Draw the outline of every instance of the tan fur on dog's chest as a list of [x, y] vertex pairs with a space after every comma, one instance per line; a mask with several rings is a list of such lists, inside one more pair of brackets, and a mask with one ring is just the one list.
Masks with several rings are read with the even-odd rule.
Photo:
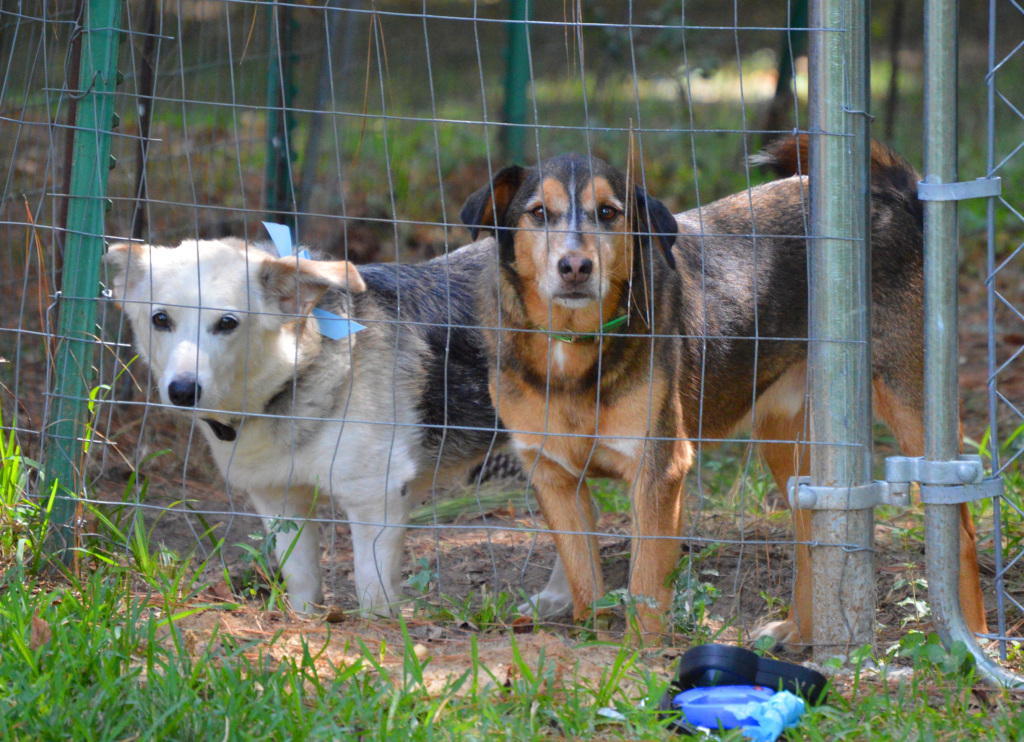
[[500, 375], [500, 389], [491, 382], [492, 398], [497, 400], [499, 414], [519, 449], [534, 449], [575, 476], [581, 476], [585, 471], [592, 476], [607, 476], [630, 480], [636, 476], [645, 456], [645, 439], [663, 436], [667, 426], [671, 437], [683, 438], [679, 399], [668, 399], [669, 385], [657, 367], [651, 375], [636, 377], [625, 391], [620, 386], [615, 395], [599, 399], [600, 387], [572, 388], [573, 381], [578, 382], [580, 368], [590, 368], [596, 354], [595, 346], [576, 346], [552, 341], [552, 357], [557, 349], [565, 357], [564, 372], [558, 373], [552, 365], [550, 375], [546, 369], [531, 364], [535, 376], [550, 379], [551, 383], [542, 386], [529, 382], [520, 373], [504, 372]]

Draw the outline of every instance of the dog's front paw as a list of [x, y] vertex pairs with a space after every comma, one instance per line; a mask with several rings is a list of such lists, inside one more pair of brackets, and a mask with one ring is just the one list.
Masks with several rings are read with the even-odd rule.
[[325, 611], [324, 604], [324, 599], [322, 591], [319, 588], [314, 591], [302, 594], [298, 594], [291, 591], [288, 592], [288, 601], [291, 608], [297, 614], [308, 616], [312, 616], [320, 614]]
[[398, 618], [400, 610], [398, 605], [385, 602], [377, 604], [361, 607], [359, 611], [359, 615], [366, 620]]
[[362, 593], [358, 612], [360, 617], [369, 620], [380, 618], [397, 618], [401, 611], [401, 596], [392, 588], [386, 588], [379, 583], [372, 584]]
[[535, 616], [542, 619], [549, 619], [563, 616], [573, 610], [572, 596], [558, 592], [545, 590], [530, 597], [528, 601], [517, 606], [517, 611], [524, 616]]
[[793, 617], [782, 621], [775, 621], [767, 623], [755, 630], [751, 636], [752, 643], [756, 643], [766, 638], [774, 641], [773, 652], [799, 653], [806, 647], [801, 638], [799, 625]]

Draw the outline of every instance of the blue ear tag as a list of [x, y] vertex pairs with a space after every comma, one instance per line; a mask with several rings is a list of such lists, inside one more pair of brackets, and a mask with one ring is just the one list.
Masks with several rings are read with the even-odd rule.
[[[338, 340], [366, 328], [355, 322], [318, 308], [313, 308], [312, 315], [316, 318], [321, 335], [333, 340]], [[268, 222], [263, 223], [280, 257], [287, 257], [294, 254], [294, 248], [289, 228], [285, 225]], [[310, 260], [310, 253], [304, 249], [298, 253], [298, 257]]]
[[322, 335], [333, 340], [338, 340], [364, 329], [365, 327], [355, 322], [318, 308], [314, 308], [311, 313], [317, 320], [319, 326], [319, 330]]
[[[277, 249], [279, 257], [287, 257], [294, 254], [294, 247], [289, 228], [285, 225], [268, 222], [263, 222], [264, 227], [266, 228], [276, 249]], [[310, 253], [305, 248], [298, 253], [298, 257], [306, 259], [311, 259]]]
[[277, 250], [279, 257], [287, 257], [293, 255], [293, 245], [290, 230], [286, 225], [267, 222], [263, 222], [263, 225], [269, 234], [274, 245]]

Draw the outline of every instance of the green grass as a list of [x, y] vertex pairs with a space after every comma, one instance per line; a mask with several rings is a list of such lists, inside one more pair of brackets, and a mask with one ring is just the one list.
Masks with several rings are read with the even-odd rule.
[[[438, 625], [454, 624], [466, 635], [464, 662], [439, 683], [429, 681], [432, 658], [416, 646], [404, 623], [393, 624], [393, 647], [371, 630], [344, 643], [343, 662], [334, 662], [330, 627], [286, 636], [282, 630], [254, 641], [221, 629], [215, 620], [201, 637], [194, 621], [214, 612], [248, 609], [207, 598], [195, 565], [151, 546], [146, 529], [133, 526], [125, 507], [114, 518], [96, 511], [108, 538], [130, 544], [128, 551], [107, 552], [97, 543], [84, 543], [71, 569], [49, 563], [39, 551], [46, 508], [24, 492], [35, 464], [21, 456], [13, 437], [4, 436], [0, 460], [0, 740], [361, 739], [674, 739], [663, 718], [651, 710], [667, 687], [668, 669], [658, 654], [606, 644], [607, 664], [598, 672], [581, 673], [579, 663], [547, 657], [543, 648], [529, 660], [508, 628], [510, 595], [491, 596], [480, 605], [450, 603], [427, 616]], [[909, 664], [915, 671], [898, 682], [885, 682], [865, 672], [838, 676], [829, 704], [808, 713], [788, 738], [797, 740], [1018, 739], [1024, 732], [1024, 710], [1016, 698], [980, 689], [963, 646], [944, 650], [935, 637], [913, 632], [872, 662], [888, 671]], [[680, 567], [690, 644], [716, 639], [700, 626], [718, 595], [702, 581], [715, 550], [708, 549]], [[507, 672], [499, 677], [481, 656], [477, 641], [485, 632], [508, 635]], [[614, 721], [596, 713], [600, 707], [613, 707], [625, 720]], [[580, 643], [579, 657], [595, 644]], [[601, 495], [615, 503], [616, 493], [609, 490]], [[429, 584], [430, 564], [420, 564]], [[722, 739], [741, 739], [735, 730]], [[863, 649], [853, 659], [869, 659]]]
[[[3, 739], [152, 740], [219, 739], [534, 739], [595, 737], [599, 739], [673, 739], [661, 720], [649, 710], [664, 690], [665, 682], [645, 668], [645, 656], [625, 647], [599, 680], [581, 679], [543, 657], [530, 664], [512, 647], [513, 679], [501, 683], [479, 659], [472, 639], [466, 671], [452, 675], [443, 688], [426, 689], [425, 675], [431, 659], [420, 660], [406, 632], [397, 665], [382, 663], [383, 646], [357, 646], [358, 659], [338, 667], [322, 657], [322, 647], [303, 640], [287, 654], [273, 653], [274, 640], [261, 644], [241, 642], [224, 633], [195, 650], [153, 598], [132, 592], [130, 571], [104, 567], [76, 580], [68, 576], [57, 586], [45, 586], [19, 566], [7, 570], [0, 581], [0, 732]], [[811, 711], [789, 737], [796, 740], [1019, 739], [1024, 733], [1024, 713], [1017, 698], [974, 689], [975, 679], [965, 664], [963, 648], [948, 652], [918, 633], [898, 649], [917, 668], [914, 674], [888, 686], [863, 674], [844, 679], [827, 705]], [[595, 714], [601, 706], [612, 706], [627, 718], [615, 723]], [[633, 692], [622, 691], [625, 680], [633, 680]], [[723, 738], [740, 739], [735, 731]]]
[[837, 739], [874, 740], [1017, 740], [1024, 734], [1024, 721], [1019, 694], [1001, 694], [978, 687], [963, 645], [955, 646], [948, 652], [940, 646], [936, 635], [925, 636], [919, 633], [908, 635], [895, 653], [910, 661], [915, 671], [910, 676], [883, 684], [858, 671], [848, 679], [842, 695], [832, 694], [828, 703], [809, 716], [790, 738], [815, 741]]
[[[1018, 462], [1006, 467], [1003, 472], [1004, 492], [1001, 509], [1003, 547], [1010, 558], [1024, 550], [1024, 475]], [[1000, 462], [1004, 466], [1018, 455], [1024, 445], [1024, 423], [1000, 441]], [[993, 500], [983, 500], [971, 505], [976, 523], [991, 523], [993, 518]], [[969, 452], [978, 452], [986, 463], [990, 463], [990, 436], [987, 430], [981, 441], [965, 440], [965, 449]], [[1008, 574], [1005, 583], [1005, 590], [1017, 592], [1023, 587], [1024, 575], [1019, 569]], [[995, 551], [994, 532], [980, 534], [979, 549], [989, 552]]]
[[20, 567], [8, 569], [0, 582], [0, 727], [4, 739], [120, 740], [125, 739], [413, 739], [535, 739], [557, 731], [570, 736], [590, 736], [607, 723], [594, 713], [598, 706], [614, 703], [628, 718], [617, 730], [631, 739], [662, 735], [663, 722], [620, 694], [617, 680], [626, 674], [646, 682], [647, 706], [661, 694], [665, 684], [640, 665], [638, 652], [623, 649], [620, 668], [610, 668], [608, 682], [575, 686], [554, 663], [527, 664], [513, 649], [514, 679], [508, 684], [498, 682], [474, 655], [465, 672], [452, 676], [443, 689], [426, 691], [423, 675], [431, 660], [419, 660], [407, 633], [398, 666], [381, 663], [382, 647], [358, 647], [359, 658], [345, 666], [334, 666], [322, 657], [322, 648], [301, 640], [299, 651], [274, 657], [274, 639], [261, 645], [239, 642], [223, 633], [197, 651], [190, 651], [186, 635], [159, 606], [161, 601], [132, 592], [130, 571], [106, 567], [48, 590]]

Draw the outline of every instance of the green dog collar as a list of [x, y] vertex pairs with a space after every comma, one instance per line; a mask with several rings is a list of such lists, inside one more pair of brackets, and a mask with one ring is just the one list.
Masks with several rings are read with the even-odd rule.
[[[597, 333], [571, 333], [567, 334], [555, 333], [551, 333], [551, 336], [558, 341], [571, 344], [573, 343], [596, 342], [601, 335], [617, 328], [628, 322], [629, 318], [628, 315], [622, 315], [603, 324]], [[535, 329], [544, 329], [539, 327]]]

